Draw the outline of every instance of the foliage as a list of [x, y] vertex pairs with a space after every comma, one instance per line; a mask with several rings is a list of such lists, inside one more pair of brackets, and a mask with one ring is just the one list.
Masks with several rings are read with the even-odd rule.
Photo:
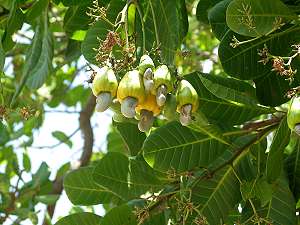
[[[287, 118], [291, 98], [297, 98], [300, 93], [300, 19], [300, 0], [294, 0], [150, 0], [1, 0], [0, 6], [0, 223], [4, 224], [113, 225], [219, 224], [262, 224], [295, 225], [299, 223], [300, 195], [300, 154], [299, 121], [291, 121], [296, 127], [292, 130], [288, 127]], [[128, 119], [121, 114], [119, 102], [115, 99], [109, 109], [112, 114], [112, 125], [106, 136], [107, 148], [96, 149], [95, 139], [100, 136], [93, 125], [96, 100], [87, 84], [91, 80], [86, 74], [92, 75], [100, 67], [109, 65], [114, 71], [119, 82], [128, 71], [138, 68], [140, 57], [147, 53], [157, 65], [168, 65], [174, 86], [160, 115], [155, 118], [151, 131], [144, 133], [139, 131], [136, 118]], [[48, 113], [61, 110], [62, 105], [66, 115], [78, 114], [78, 128], [70, 134], [57, 130], [50, 132], [57, 144], [50, 146], [35, 146], [38, 131], [44, 127]], [[171, 97], [183, 79], [188, 81], [198, 94], [199, 106], [188, 126], [181, 125], [179, 115], [176, 111], [176, 99]], [[43, 162], [33, 162], [28, 152], [33, 149], [40, 152], [48, 148], [58, 152], [65, 144], [69, 149], [80, 148], [80, 155], [76, 164], [68, 162], [55, 171]], [[74, 206], [70, 213], [57, 221], [52, 219], [56, 204], [64, 190]], [[74, 138], [81, 130], [83, 147], [77, 146]], [[105, 212], [101, 216], [94, 206], [102, 205]], [[75, 82], [82, 73], [87, 83]], [[40, 213], [37, 204], [41, 204], [48, 209]], [[40, 166], [33, 170], [36, 163]]]

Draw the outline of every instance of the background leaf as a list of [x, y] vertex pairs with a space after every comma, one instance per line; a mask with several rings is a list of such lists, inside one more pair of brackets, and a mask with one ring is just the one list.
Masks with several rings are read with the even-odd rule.
[[64, 179], [64, 188], [68, 197], [73, 204], [78, 205], [95, 205], [100, 203], [104, 204], [105, 203], [109, 203], [114, 200], [117, 201], [119, 200], [117, 196], [113, 195], [109, 190], [104, 188], [100, 186], [95, 183], [92, 176], [94, 168], [92, 167], [84, 167], [86, 168], [81, 168], [74, 171], [68, 173]]
[[156, 190], [161, 187], [162, 183], [156, 176], [156, 174], [152, 168], [146, 163], [142, 157], [132, 158], [128, 158], [124, 155], [116, 152], [108, 152], [99, 162], [96, 166], [93, 174], [93, 178], [95, 182], [106, 190], [109, 191], [123, 200], [127, 200], [139, 197], [140, 195], [150, 191], [151, 192]]
[[93, 213], [83, 212], [84, 213], [80, 213], [72, 214], [61, 219], [56, 223], [54, 224], [57, 225], [98, 225], [102, 224], [101, 221], [102, 218], [101, 217], [94, 214]]
[[231, 30], [242, 35], [254, 37], [266, 35], [273, 30], [279, 25], [283, 23], [287, 22], [292, 19], [296, 16], [288, 7], [279, 0], [265, 0], [261, 2], [254, 0], [233, 0], [229, 5], [227, 9], [226, 15], [226, 19], [227, 23]]
[[266, 175], [269, 182], [273, 182], [274, 181], [281, 175], [283, 166], [283, 160], [284, 150], [286, 146], [289, 142], [290, 135], [290, 131], [285, 118], [283, 118], [278, 129], [277, 130], [274, 136], [270, 149], [267, 160], [266, 169]]
[[72, 148], [72, 144], [73, 145], [71, 141], [65, 133], [61, 131], [53, 131], [52, 134], [52, 136], [56, 138], [59, 141], [66, 144], [67, 145], [71, 148]]

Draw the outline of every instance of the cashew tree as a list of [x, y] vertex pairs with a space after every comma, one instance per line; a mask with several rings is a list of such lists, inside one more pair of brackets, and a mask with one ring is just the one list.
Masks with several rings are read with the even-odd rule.
[[[184, 225], [257, 224], [296, 225], [300, 223], [300, 18], [300, 0], [50, 0], [0, 0], [0, 224], [83, 225]], [[58, 142], [49, 146], [36, 146], [39, 131], [55, 125], [55, 117], [48, 126], [47, 119], [53, 111], [68, 115], [75, 114], [77, 128], [69, 134], [57, 129], [50, 134]], [[33, 152], [49, 149], [53, 152], [61, 151], [61, 145], [77, 150], [74, 160], [69, 160], [54, 169], [47, 164], [47, 157], [41, 161], [33, 161]], [[62, 208], [58, 204], [63, 192], [73, 205], [70, 211], [55, 217]], [[99, 130], [105, 121], [95, 121], [98, 116], [108, 112], [110, 128]], [[104, 136], [104, 146], [97, 146], [96, 140]], [[82, 146], [76, 146], [80, 138]], [[64, 127], [72, 126], [65, 122]]]

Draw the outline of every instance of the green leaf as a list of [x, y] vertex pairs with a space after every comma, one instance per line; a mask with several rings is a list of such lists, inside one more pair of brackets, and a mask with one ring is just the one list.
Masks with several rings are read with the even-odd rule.
[[[82, 54], [84, 55], [85, 59], [91, 63], [97, 64], [96, 60], [95, 59], [96, 53], [95, 49], [98, 49], [100, 42], [99, 44], [99, 39], [103, 41], [106, 39], [107, 32], [114, 29], [108, 22], [102, 20], [98, 20], [94, 25], [90, 27], [82, 44]], [[107, 9], [106, 16], [106, 17], [110, 22], [115, 21], [116, 18], [118, 14], [122, 9], [125, 5], [125, 2], [121, 0], [111, 0]]]
[[68, 145], [71, 149], [73, 144], [70, 139], [64, 132], [60, 131], [53, 131], [52, 134], [52, 136], [56, 138], [59, 141], [66, 144], [67, 145]]
[[206, 23], [210, 22], [208, 20], [208, 13], [210, 8], [211, 8], [219, 2], [223, 0], [200, 0], [198, 3], [196, 11], [196, 13], [197, 19], [201, 22]]
[[102, 225], [102, 218], [99, 216], [92, 213], [84, 212], [82, 213], [80, 213], [72, 214], [61, 219], [56, 223], [54, 224], [57, 225], [100, 225], [100, 224]]
[[90, 18], [87, 14], [87, 8], [90, 7], [91, 7], [89, 3], [88, 5], [79, 5], [73, 6], [68, 8], [64, 17], [64, 30], [70, 35], [72, 35], [75, 31], [82, 30], [87, 30], [89, 27], [89, 23], [91, 23], [91, 19]]
[[96, 166], [93, 174], [93, 178], [95, 182], [106, 190], [109, 191], [123, 200], [126, 200], [136, 198], [143, 194], [147, 192], [151, 192], [160, 188], [162, 184], [160, 180], [156, 176], [155, 172], [144, 160], [141, 156], [137, 157], [136, 159], [132, 158], [128, 158], [124, 155], [120, 153], [114, 152], [109, 152], [104, 156]]
[[42, 185], [43, 184], [47, 181], [50, 175], [50, 173], [48, 165], [44, 162], [42, 162], [39, 168], [35, 174], [33, 175], [32, 182], [32, 187], [35, 188]]
[[18, 30], [21, 29], [23, 22], [24, 16], [21, 10], [21, 9], [18, 8], [18, 2], [17, 0], [13, 0], [11, 5], [9, 17], [8, 17], [5, 29], [5, 31], [2, 38], [2, 42], [3, 48], [5, 52], [8, 51], [13, 48], [14, 44], [15, 44], [12, 39], [12, 35]]
[[[193, 187], [192, 192], [192, 198], [193, 202], [199, 205], [198, 209], [201, 216], [202, 216], [207, 220], [208, 224], [218, 224], [223, 221], [227, 218], [229, 213], [236, 205], [241, 199], [240, 184], [238, 179], [235, 175], [240, 173], [240, 168], [243, 168], [242, 164], [248, 163], [249, 152], [249, 148], [247, 148], [233, 161], [232, 165], [226, 165], [221, 169], [214, 173], [212, 177], [204, 177], [204, 179], [199, 179]], [[241, 148], [245, 148], [249, 143], [253, 142], [256, 138], [255, 136], [245, 136], [236, 143], [241, 145], [237, 149]], [[230, 159], [232, 158], [235, 153], [234, 151], [224, 151], [224, 154], [220, 158], [221, 166]], [[220, 165], [215, 165], [217, 166], [213, 168], [220, 168]]]
[[229, 5], [227, 9], [226, 15], [226, 19], [227, 23], [231, 30], [242, 35], [247, 36], [254, 37], [266, 35], [276, 29], [283, 23], [289, 22], [292, 19], [296, 18], [296, 15], [284, 4], [279, 0], [266, 0], [259, 2], [255, 0], [233, 0]]
[[126, 144], [131, 156], [134, 156], [138, 154], [139, 153], [146, 138], [146, 137], [145, 133], [139, 131], [137, 126], [136, 124], [128, 123], [119, 123], [115, 122], [114, 124], [117, 128], [124, 141]]
[[101, 225], [136, 225], [138, 224], [136, 218], [136, 216], [132, 213], [133, 209], [129, 206], [125, 204], [125, 205], [120, 206], [112, 209], [104, 216], [102, 222], [101, 220]]
[[114, 199], [119, 200], [115, 195], [113, 195], [111, 191], [100, 186], [95, 183], [92, 176], [94, 168], [92, 167], [84, 167], [86, 168], [81, 168], [68, 173], [64, 179], [63, 185], [67, 195], [69, 199], [73, 204], [78, 205], [94, 205], [102, 203], [102, 204], [109, 203]]
[[270, 149], [267, 160], [266, 169], [266, 174], [268, 182], [272, 182], [276, 180], [280, 175], [282, 173], [283, 161], [284, 150], [287, 145], [288, 145], [290, 138], [290, 130], [287, 124], [287, 122], [286, 117], [284, 117], [281, 122], [274, 136]]
[[176, 122], [171, 122], [164, 126], [157, 129], [148, 136], [143, 147], [143, 153], [145, 158], [149, 165], [150, 165], [156, 170], [169, 171], [167, 170], [186, 171], [202, 167], [206, 167], [222, 154], [227, 147], [227, 145], [217, 141], [211, 137], [182, 126]]
[[26, 172], [30, 172], [31, 168], [31, 162], [30, 158], [28, 154], [24, 152], [23, 155], [23, 167]]
[[37, 18], [42, 14], [40, 13], [46, 10], [47, 10], [48, 4], [49, 4], [49, 0], [38, 0], [27, 10], [25, 15], [26, 17], [26, 21], [28, 21], [30, 23], [34, 23], [36, 18]]
[[31, 49], [29, 50], [29, 54], [25, 61], [27, 65], [25, 70], [24, 68], [24, 76], [28, 78], [26, 83], [29, 88], [36, 89], [42, 86], [46, 80], [52, 69], [53, 47], [53, 38], [51, 33], [48, 28], [48, 20], [46, 20], [45, 15], [42, 15], [40, 21], [39, 25], [37, 27], [39, 30], [35, 35], [34, 39], [36, 39], [36, 45], [33, 44]]
[[216, 37], [220, 40], [222, 40], [223, 37], [226, 33], [229, 28], [226, 23], [226, 10], [229, 4], [232, 0], [223, 0], [215, 5], [214, 7], [209, 10], [208, 15], [209, 22], [212, 28], [212, 30]]
[[292, 154], [287, 157], [285, 163], [289, 177], [290, 187], [294, 194], [296, 198], [300, 198], [300, 140], [298, 136], [297, 139], [296, 144], [292, 153]]
[[[0, 77], [2, 76], [2, 72], [4, 67], [5, 61], [5, 52], [3, 48], [2, 42], [0, 41], [0, 68], [1, 74], [0, 72]], [[1, 40], [1, 36], [0, 35], [0, 40]]]
[[182, 11], [181, 8], [182, 6], [181, 1], [176, 0], [175, 2], [166, 0], [157, 0], [153, 2], [153, 6], [155, 14], [158, 30], [157, 30], [161, 47], [162, 62], [171, 66], [174, 62], [174, 56], [175, 56], [174, 52], [176, 51], [185, 35], [183, 37], [181, 32], [184, 28], [180, 26], [184, 24], [179, 20], [183, 18], [181, 15]]
[[107, 142], [107, 151], [110, 152], [118, 152], [122, 153], [126, 155], [128, 155], [128, 150], [126, 144], [125, 144], [123, 139], [118, 130], [114, 127], [113, 126], [111, 130], [108, 134], [106, 138]]
[[256, 99], [254, 87], [247, 83], [236, 79], [230, 78], [226, 78], [222, 76], [218, 76], [207, 74], [201, 74], [200, 78], [204, 86], [212, 93], [217, 97], [226, 100], [238, 103], [241, 103], [245, 105], [257, 105], [258, 103]]
[[[263, 218], [270, 223], [275, 225], [279, 225], [283, 224], [288, 225], [296, 225], [296, 211], [295, 209], [296, 203], [291, 191], [290, 192], [289, 186], [285, 178], [283, 176], [275, 182], [273, 186], [273, 193], [271, 201], [264, 207], [261, 207], [258, 205], [255, 206], [257, 212], [261, 218]], [[253, 216], [253, 211], [251, 207], [248, 211], [243, 209], [243, 213], [245, 211], [245, 215], [244, 221], [248, 220], [250, 216]], [[242, 223], [249, 225], [254, 223], [249, 221], [246, 223]]]
[[9, 133], [6, 127], [2, 122], [0, 119], [0, 137], [1, 137], [0, 141], [0, 145], [4, 145], [8, 142], [10, 138]]
[[[225, 86], [230, 87], [221, 94], [217, 92], [216, 88], [211, 90], [206, 88], [206, 87], [202, 82], [202, 77], [207, 78], [206, 81], [210, 75], [206, 75], [201, 73], [195, 72], [184, 77], [193, 85], [196, 90], [198, 94], [199, 98], [199, 110], [210, 120], [214, 120], [219, 122], [223, 124], [225, 123], [230, 124], [240, 124], [249, 120], [262, 114], [267, 114], [273, 112], [273, 110], [268, 108], [256, 105], [256, 106], [245, 104], [240, 103], [218, 98], [216, 95], [225, 98], [230, 95], [233, 88], [236, 89], [236, 92], [246, 92], [242, 95], [252, 95], [251, 90], [248, 86], [237, 81], [232, 83], [233, 80], [227, 80], [227, 82], [223, 82]], [[235, 98], [233, 95], [231, 98]], [[208, 86], [211, 88], [211, 85]], [[236, 87], [234, 88], [234, 84]], [[208, 85], [208, 83], [205, 84]]]
[[244, 200], [245, 201], [246, 201], [252, 198], [256, 198], [260, 200], [261, 201], [261, 205], [264, 206], [272, 199], [272, 185], [267, 182], [266, 180], [262, 179], [256, 179], [249, 182], [243, 182], [241, 185], [241, 193]]
[[[234, 35], [239, 41], [247, 40], [246, 39], [230, 31], [228, 31], [222, 40], [219, 47], [219, 56], [224, 70], [228, 75], [244, 80], [249, 80], [254, 79], [258, 99], [261, 104], [266, 105], [276, 106], [288, 101], [287, 97], [285, 95], [287, 91], [291, 88], [285, 78], [279, 75], [274, 71], [272, 71], [272, 60], [265, 65], [259, 62], [262, 58], [258, 55], [258, 51], [263, 49], [266, 45], [272, 55], [289, 55], [291, 50], [291, 45], [296, 44], [300, 37], [299, 27], [291, 27], [276, 33], [251, 42], [242, 44], [235, 48], [231, 48], [230, 44]], [[294, 69], [300, 69], [299, 62], [292, 65]], [[300, 82], [296, 76], [293, 85], [296, 85]]]
[[35, 200], [39, 202], [43, 203], [47, 205], [51, 205], [53, 204], [59, 199], [60, 195], [57, 195], [54, 194], [50, 195], [40, 195], [35, 197]]

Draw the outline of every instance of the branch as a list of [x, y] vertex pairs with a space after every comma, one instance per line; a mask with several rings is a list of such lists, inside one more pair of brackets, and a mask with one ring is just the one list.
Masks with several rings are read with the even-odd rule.
[[81, 128], [77, 128], [76, 130], [72, 132], [69, 136], [67, 136], [66, 140], [62, 141], [59, 142], [53, 145], [45, 146], [31, 146], [31, 148], [40, 149], [48, 148], [51, 149], [55, 148], [64, 143], [65, 143], [73, 137], [80, 129]]
[[[82, 133], [84, 141], [83, 151], [79, 161], [79, 163], [76, 169], [80, 167], [86, 166], [89, 162], [91, 158], [92, 154], [94, 138], [93, 131], [90, 120], [93, 114], [96, 102], [95, 98], [92, 94], [89, 98], [87, 103], [81, 112], [79, 118], [80, 129]], [[52, 194], [56, 194], [60, 195], [62, 193], [63, 189], [63, 178], [65, 177], [56, 177], [56, 178], [53, 183]], [[55, 210], [56, 203], [47, 207], [47, 211], [50, 218], [52, 218]], [[45, 217], [43, 224], [44, 225], [50, 225]]]

